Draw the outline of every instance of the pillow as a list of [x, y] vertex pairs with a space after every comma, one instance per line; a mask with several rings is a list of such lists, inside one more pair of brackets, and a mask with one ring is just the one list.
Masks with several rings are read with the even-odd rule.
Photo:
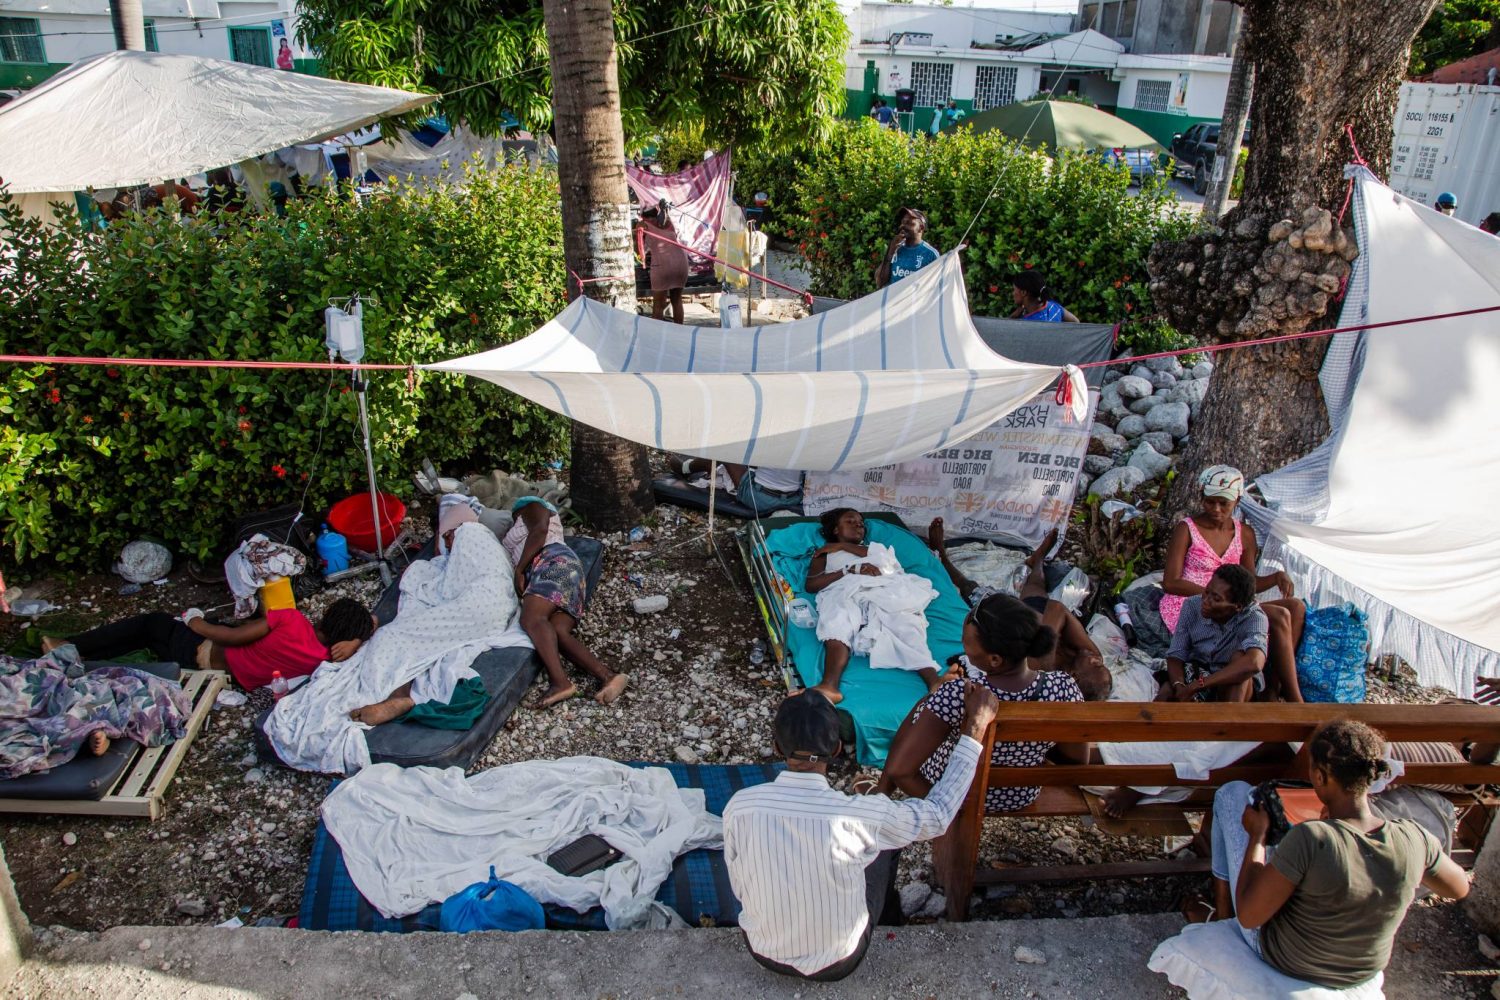
[[[1458, 764], [1467, 763], [1461, 752], [1451, 743], [1437, 742], [1393, 742], [1388, 745], [1388, 755], [1393, 759], [1407, 764], [1422, 763], [1451, 763]], [[1420, 785], [1416, 787], [1427, 787], [1439, 792], [1454, 794], [1462, 793], [1467, 790], [1461, 785], [1446, 784], [1448, 785]]]
[[1171, 983], [1187, 992], [1189, 1000], [1383, 1000], [1383, 972], [1361, 985], [1344, 989], [1333, 989], [1296, 980], [1277, 971], [1253, 952], [1233, 920], [1222, 920], [1209, 923], [1187, 925], [1178, 935], [1163, 942], [1156, 948], [1148, 962], [1148, 968], [1166, 976]]

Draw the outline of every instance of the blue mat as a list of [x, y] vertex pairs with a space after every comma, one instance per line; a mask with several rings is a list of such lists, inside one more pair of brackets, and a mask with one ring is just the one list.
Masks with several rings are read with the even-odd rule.
[[[358, 892], [347, 870], [340, 847], [320, 820], [317, 826], [298, 922], [303, 929], [341, 931], [355, 930], [398, 933], [439, 930], [440, 904], [430, 904], [419, 912], [400, 918], [385, 918]], [[731, 890], [722, 851], [699, 849], [677, 858], [670, 876], [657, 894], [657, 900], [677, 911], [689, 924], [697, 926], [736, 926], [740, 907]], [[719, 816], [734, 791], [774, 779], [785, 765], [688, 765], [677, 763], [630, 762], [631, 767], [665, 767], [679, 787], [703, 789], [708, 811]], [[601, 908], [583, 914], [561, 906], [544, 906], [549, 929], [606, 929]]]
[[[853, 718], [858, 760], [868, 766], [883, 766], [893, 736], [911, 708], [927, 694], [926, 685], [914, 671], [870, 668], [866, 656], [853, 656], [843, 676], [840, 689], [845, 696], [838, 708]], [[865, 519], [870, 540], [892, 546], [904, 570], [930, 580], [939, 594], [927, 608], [927, 644], [941, 671], [949, 657], [962, 652], [962, 628], [969, 610], [938, 559], [922, 540], [904, 528], [873, 518]], [[766, 548], [776, 569], [800, 597], [815, 600], [804, 588], [812, 553], [825, 542], [815, 521], [779, 527], [767, 520]], [[803, 683], [813, 685], [822, 679], [824, 650], [813, 629], [787, 628], [786, 644]]]

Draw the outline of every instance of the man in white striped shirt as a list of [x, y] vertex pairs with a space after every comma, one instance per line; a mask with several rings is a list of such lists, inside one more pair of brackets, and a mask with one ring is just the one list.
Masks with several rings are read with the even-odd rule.
[[771, 971], [821, 981], [841, 980], [859, 965], [893, 890], [898, 851], [912, 842], [937, 837], [949, 827], [972, 782], [984, 735], [999, 705], [993, 692], [971, 681], [966, 684], [964, 728], [945, 771], [926, 798], [895, 801], [884, 795], [851, 796], [832, 789], [827, 780], [828, 760], [840, 751], [837, 711], [819, 692], [809, 690], [786, 698], [773, 721], [778, 752], [787, 757], [787, 768], [775, 781], [742, 789], [731, 798], [723, 812], [725, 857], [733, 890], [742, 906], [740, 923], [753, 957]]

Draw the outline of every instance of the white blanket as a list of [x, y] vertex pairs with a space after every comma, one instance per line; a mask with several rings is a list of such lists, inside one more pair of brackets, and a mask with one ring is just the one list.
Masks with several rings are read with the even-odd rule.
[[853, 574], [840, 578], [816, 594], [818, 618], [816, 633], [820, 641], [836, 640], [850, 647], [855, 655], [868, 655], [870, 667], [915, 670], [937, 667], [926, 641], [927, 623], [924, 610], [938, 595], [930, 581], [916, 574], [901, 572], [893, 554], [885, 545], [871, 543], [867, 560], [855, 559], [844, 553], [832, 553], [827, 560], [828, 571], [869, 561], [884, 571], [878, 577]]
[[[407, 915], [487, 878], [490, 868], [540, 901], [584, 911], [600, 904], [610, 929], [636, 928], [649, 922], [653, 899], [679, 854], [701, 847], [722, 847], [722, 820], [706, 811], [703, 791], [678, 788], [665, 768], [639, 769], [596, 757], [575, 757], [552, 761], [529, 761], [494, 768], [465, 779], [462, 769], [407, 768], [381, 763], [340, 784], [322, 804], [322, 818], [341, 849], [352, 880], [364, 896], [387, 918]], [[545, 863], [551, 853], [587, 834], [597, 834], [623, 853], [624, 858], [607, 868], [579, 877], [564, 877]]]
[[369, 765], [371, 756], [363, 732], [370, 727], [349, 719], [350, 711], [383, 701], [410, 680], [415, 703], [450, 701], [457, 682], [477, 675], [470, 665], [478, 654], [490, 648], [530, 644], [518, 624], [512, 565], [494, 536], [484, 525], [471, 522], [458, 527], [452, 554], [412, 563], [401, 578], [399, 612], [394, 622], [383, 624], [355, 654], [343, 663], [324, 662], [301, 691], [278, 702], [265, 725], [266, 734], [282, 761], [295, 768], [319, 772], [352, 774]]

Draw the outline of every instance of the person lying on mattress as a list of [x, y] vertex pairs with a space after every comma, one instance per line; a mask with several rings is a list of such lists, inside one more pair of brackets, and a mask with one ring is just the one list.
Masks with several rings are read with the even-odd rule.
[[371, 755], [364, 734], [368, 728], [403, 717], [436, 728], [469, 729], [480, 716], [489, 699], [482, 680], [471, 664], [486, 649], [527, 644], [526, 633], [518, 626], [518, 605], [511, 565], [494, 533], [479, 522], [471, 506], [456, 504], [443, 509], [439, 521], [440, 555], [411, 563], [400, 579], [398, 613], [344, 662], [324, 662], [301, 689], [278, 701], [264, 724], [264, 733], [280, 759], [289, 766], [316, 772], [353, 774], [369, 764]]
[[521, 627], [526, 631], [547, 671], [550, 686], [536, 707], [547, 708], [577, 696], [578, 690], [563, 668], [562, 656], [595, 677], [601, 684], [594, 700], [607, 705], [617, 700], [628, 684], [628, 675], [614, 671], [600, 660], [573, 632], [584, 610], [587, 580], [580, 558], [565, 542], [557, 507], [535, 495], [518, 498], [512, 506], [514, 523], [501, 542], [515, 569], [515, 589], [520, 598]]
[[[803, 502], [803, 475], [802, 471], [752, 467], [728, 463], [718, 463], [735, 487], [735, 495], [739, 502], [759, 514], [766, 514], [781, 510], [800, 510]], [[673, 455], [667, 460], [671, 471], [685, 480], [698, 475], [710, 475], [714, 464], [705, 459]]]
[[160, 662], [174, 662], [184, 669], [199, 667], [227, 670], [244, 689], [251, 690], [270, 684], [276, 672], [286, 679], [309, 675], [325, 660], [340, 662], [350, 657], [377, 627], [371, 613], [355, 599], [341, 598], [329, 606], [315, 627], [298, 608], [272, 609], [263, 616], [237, 626], [211, 624], [195, 609], [178, 618], [160, 611], [132, 616], [68, 638], [44, 637], [41, 644], [44, 653], [71, 642], [84, 660], [105, 660], [146, 649]]
[[817, 636], [824, 644], [823, 679], [813, 688], [833, 703], [841, 702], [840, 681], [853, 653], [867, 654], [871, 668], [916, 670], [931, 691], [941, 683], [938, 667], [927, 645], [926, 606], [939, 595], [928, 579], [903, 571], [893, 549], [879, 542], [868, 542], [865, 521], [861, 513], [849, 508], [835, 508], [820, 516], [822, 535], [828, 542], [814, 553], [807, 574], [805, 589], [815, 595], [818, 615]]
[[[1035, 610], [1010, 595], [994, 594], [984, 599], [967, 617], [962, 633], [967, 676], [948, 681], [921, 701], [894, 736], [876, 791], [886, 795], [898, 789], [914, 796], [925, 796], [944, 771], [959, 739], [964, 711], [964, 684], [976, 680], [994, 693], [999, 701], [1082, 702], [1084, 697], [1077, 683], [1064, 671], [1037, 671], [1030, 662], [1051, 653], [1057, 633], [1042, 622]], [[995, 742], [991, 757], [991, 766], [1026, 767], [1041, 765], [1049, 756], [1068, 763], [1085, 763], [1089, 755], [1088, 743]], [[1024, 809], [1040, 795], [1040, 787], [995, 787], [987, 790], [985, 807], [990, 813]]]
[[[1033, 661], [1032, 666], [1039, 671], [1060, 670], [1071, 675], [1088, 701], [1107, 701], [1113, 687], [1113, 678], [1099, 650], [1081, 623], [1063, 604], [1049, 598], [1045, 583], [1045, 556], [1057, 542], [1057, 532], [1053, 529], [1027, 559], [1028, 575], [1020, 590], [1020, 601], [1041, 615], [1043, 623], [1057, 632], [1057, 644], [1052, 652]], [[973, 607], [977, 607], [985, 598], [999, 591], [992, 587], [980, 585], [967, 577], [949, 560], [946, 549], [943, 519], [939, 517], [932, 521], [928, 531], [928, 544], [934, 550], [961, 596]]]

